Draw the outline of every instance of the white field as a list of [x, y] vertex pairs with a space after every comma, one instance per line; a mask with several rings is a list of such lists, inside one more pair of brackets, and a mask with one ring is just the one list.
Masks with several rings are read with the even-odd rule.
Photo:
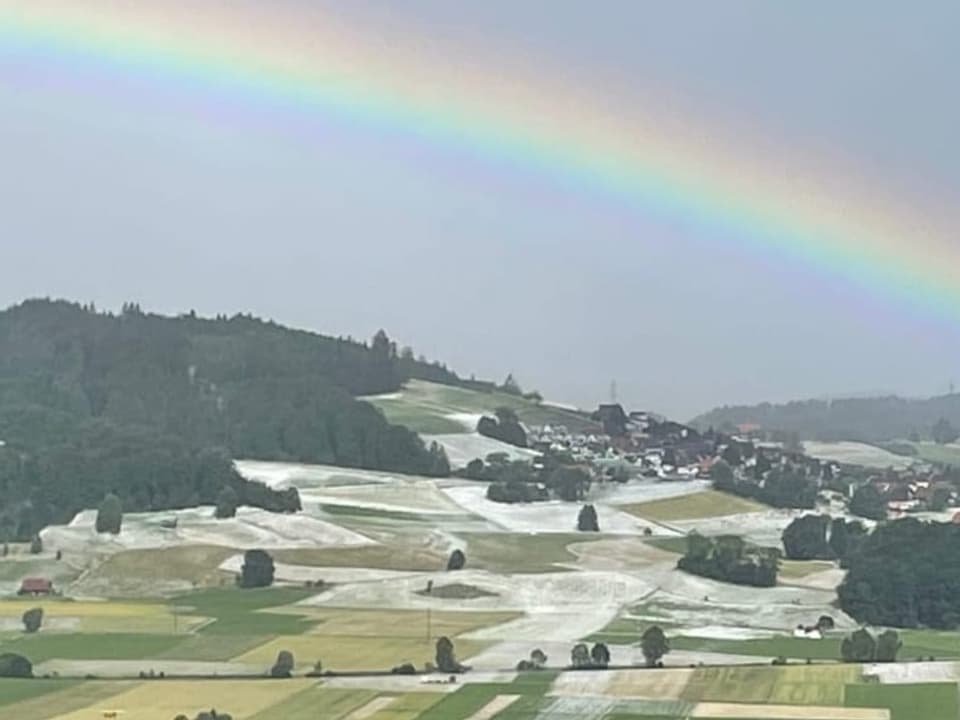
[[[121, 531], [117, 536], [95, 532], [96, 510], [80, 512], [67, 526], [47, 526], [41, 534], [45, 548], [77, 552], [98, 553], [189, 545], [214, 545], [242, 549], [254, 547], [267, 549], [327, 546], [355, 546], [375, 544], [372, 540], [360, 534], [304, 514], [277, 514], [254, 508], [239, 508], [235, 518], [218, 520], [213, 517], [214, 508], [210, 506], [156, 513], [130, 513], [124, 515]], [[160, 523], [175, 516], [178, 521], [176, 529], [165, 529]]]
[[880, 469], [885, 469], [891, 467], [898, 469], [907, 468], [916, 461], [912, 458], [895, 454], [881, 448], [863, 443], [847, 441], [829, 442], [804, 441], [803, 445], [806, 454], [819, 459]]
[[529, 460], [539, 455], [535, 451], [523, 448], [518, 448], [506, 443], [474, 433], [454, 433], [430, 435], [422, 435], [424, 442], [428, 444], [434, 441], [440, 444], [445, 450], [452, 467], [464, 467], [472, 460], [478, 458], [483, 459], [491, 453], [505, 453], [512, 459]]
[[[486, 498], [486, 484], [474, 484], [448, 488], [444, 491], [458, 505], [473, 512], [507, 531], [531, 533], [542, 532], [575, 532], [578, 513], [583, 503], [554, 500], [527, 504], [509, 504], [493, 502]], [[611, 506], [602, 505], [597, 508], [600, 529], [606, 533], [639, 535], [649, 526], [656, 532], [659, 528]]]

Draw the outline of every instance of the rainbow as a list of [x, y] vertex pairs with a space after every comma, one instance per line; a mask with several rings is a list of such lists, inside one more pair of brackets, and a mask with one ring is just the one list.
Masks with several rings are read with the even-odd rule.
[[126, 2], [122, 0], [0, 0], [0, 47], [40, 61], [65, 64], [93, 62], [98, 72], [142, 75], [234, 94], [245, 102], [340, 116], [504, 162], [575, 187], [598, 191], [657, 216], [679, 219], [704, 235], [811, 268], [883, 297], [892, 296], [955, 320], [960, 314], [960, 284], [955, 280], [960, 251], [947, 232], [913, 210], [838, 185], [838, 179], [792, 176], [789, 160], [756, 162], [748, 149], [722, 148], [704, 127], [638, 110], [624, 115], [604, 109], [603, 98], [527, 76], [516, 66], [501, 68], [494, 61], [480, 63], [418, 43], [391, 45], [356, 32], [328, 13], [276, 3], [176, 0]]

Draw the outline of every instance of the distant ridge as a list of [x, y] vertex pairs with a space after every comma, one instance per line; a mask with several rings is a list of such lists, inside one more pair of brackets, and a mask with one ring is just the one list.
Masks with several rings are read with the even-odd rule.
[[905, 438], [930, 439], [934, 424], [943, 419], [960, 428], [960, 394], [954, 393], [927, 398], [906, 398], [894, 395], [867, 397], [848, 396], [839, 398], [802, 400], [776, 404], [766, 403], [715, 408], [692, 419], [691, 424], [704, 428], [712, 426], [718, 429], [747, 424], [759, 426], [763, 430], [798, 434], [801, 439], [830, 441], [835, 440], [850, 440], [866, 442], [880, 442]]

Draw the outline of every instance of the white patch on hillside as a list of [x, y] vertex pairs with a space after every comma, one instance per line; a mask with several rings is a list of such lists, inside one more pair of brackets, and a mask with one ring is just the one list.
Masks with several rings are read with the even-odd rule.
[[[482, 482], [477, 484], [446, 488], [446, 494], [462, 507], [509, 531], [534, 533], [543, 532], [577, 532], [577, 518], [583, 503], [554, 500], [533, 503], [513, 504], [493, 502], [486, 498], [487, 485]], [[596, 508], [601, 532], [608, 533], [639, 535], [649, 526], [656, 533], [658, 527], [608, 505], [601, 505]], [[584, 540], [594, 539], [596, 535], [583, 532]]]
[[424, 442], [428, 444], [435, 441], [443, 447], [452, 466], [457, 467], [463, 467], [472, 460], [478, 458], [483, 459], [491, 453], [504, 453], [512, 459], [525, 460], [531, 460], [539, 455], [535, 451], [523, 448], [518, 448], [509, 444], [490, 438], [474, 433], [458, 433], [427, 435], [422, 435]]
[[804, 441], [803, 446], [806, 454], [818, 459], [879, 469], [885, 469], [891, 467], [897, 469], [907, 468], [915, 462], [914, 458], [895, 454], [881, 448], [863, 443], [846, 441], [828, 442]]
[[[214, 508], [210, 506], [163, 512], [124, 514], [120, 535], [98, 534], [95, 530], [96, 510], [81, 511], [67, 526], [49, 526], [40, 533], [46, 548], [72, 551], [103, 552], [203, 544], [245, 549], [253, 547], [268, 549], [331, 546], [356, 546], [377, 544], [365, 536], [325, 521], [302, 514], [277, 514], [254, 508], [240, 508], [235, 518], [218, 520], [213, 517]], [[170, 529], [162, 526], [163, 521], [177, 518], [177, 527]]]

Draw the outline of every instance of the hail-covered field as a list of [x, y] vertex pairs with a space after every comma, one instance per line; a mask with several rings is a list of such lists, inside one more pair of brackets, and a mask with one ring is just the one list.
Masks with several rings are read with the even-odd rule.
[[[833, 605], [843, 571], [829, 563], [787, 563], [775, 588], [745, 588], [685, 574], [675, 567], [688, 532], [733, 533], [772, 545], [795, 513], [771, 510], [715, 493], [704, 482], [599, 484], [588, 499], [597, 509], [600, 532], [577, 532], [576, 519], [582, 503], [548, 502], [514, 506], [489, 502], [482, 483], [322, 466], [238, 461], [240, 473], [276, 488], [297, 487], [305, 510], [295, 515], [276, 515], [245, 507], [232, 519], [216, 520], [210, 507], [168, 512], [126, 514], [118, 536], [96, 534], [93, 511], [83, 511], [70, 524], [45, 528], [40, 555], [18, 546], [0, 562], [0, 580], [10, 596], [24, 577], [48, 577], [67, 597], [0, 602], [0, 652], [18, 652], [34, 660], [37, 673], [63, 677], [25, 688], [0, 682], [0, 716], [79, 720], [115, 708], [126, 717], [167, 718], [199, 712], [198, 702], [252, 720], [307, 718], [320, 705], [334, 718], [496, 718], [755, 717], [737, 700], [743, 693], [784, 717], [814, 703], [826, 718], [874, 718], [845, 705], [844, 687], [861, 682], [861, 670], [834, 664], [841, 634], [856, 625]], [[643, 665], [640, 635], [654, 623], [663, 627], [673, 645], [665, 671], [619, 670], [609, 673], [516, 674], [515, 665], [539, 647], [553, 669], [567, 666], [574, 643], [607, 642], [614, 665]], [[304, 678], [306, 671], [386, 671], [408, 663], [421, 670], [434, 660], [435, 641], [443, 634], [453, 641], [458, 658], [473, 668], [456, 686], [403, 675]], [[265, 548], [275, 559], [275, 585], [267, 590], [239, 590], [233, 585], [247, 549]], [[956, 682], [952, 665], [933, 665], [925, 672], [884, 667], [875, 673], [883, 683]], [[960, 639], [948, 633], [933, 637], [923, 631], [908, 646], [932, 655], [960, 658]], [[789, 668], [756, 668], [781, 655], [801, 662], [813, 658], [820, 690], [803, 690], [813, 679], [788, 674]], [[814, 623], [822, 613], [834, 617], [838, 631], [822, 641], [792, 638], [796, 625]], [[294, 654], [296, 681], [265, 682], [262, 678], [282, 650]], [[40, 633], [23, 633], [20, 615], [35, 604], [46, 612]], [[457, 548], [466, 554], [465, 570], [446, 571], [447, 558]], [[205, 676], [204, 680], [149, 681], [150, 674]]]

